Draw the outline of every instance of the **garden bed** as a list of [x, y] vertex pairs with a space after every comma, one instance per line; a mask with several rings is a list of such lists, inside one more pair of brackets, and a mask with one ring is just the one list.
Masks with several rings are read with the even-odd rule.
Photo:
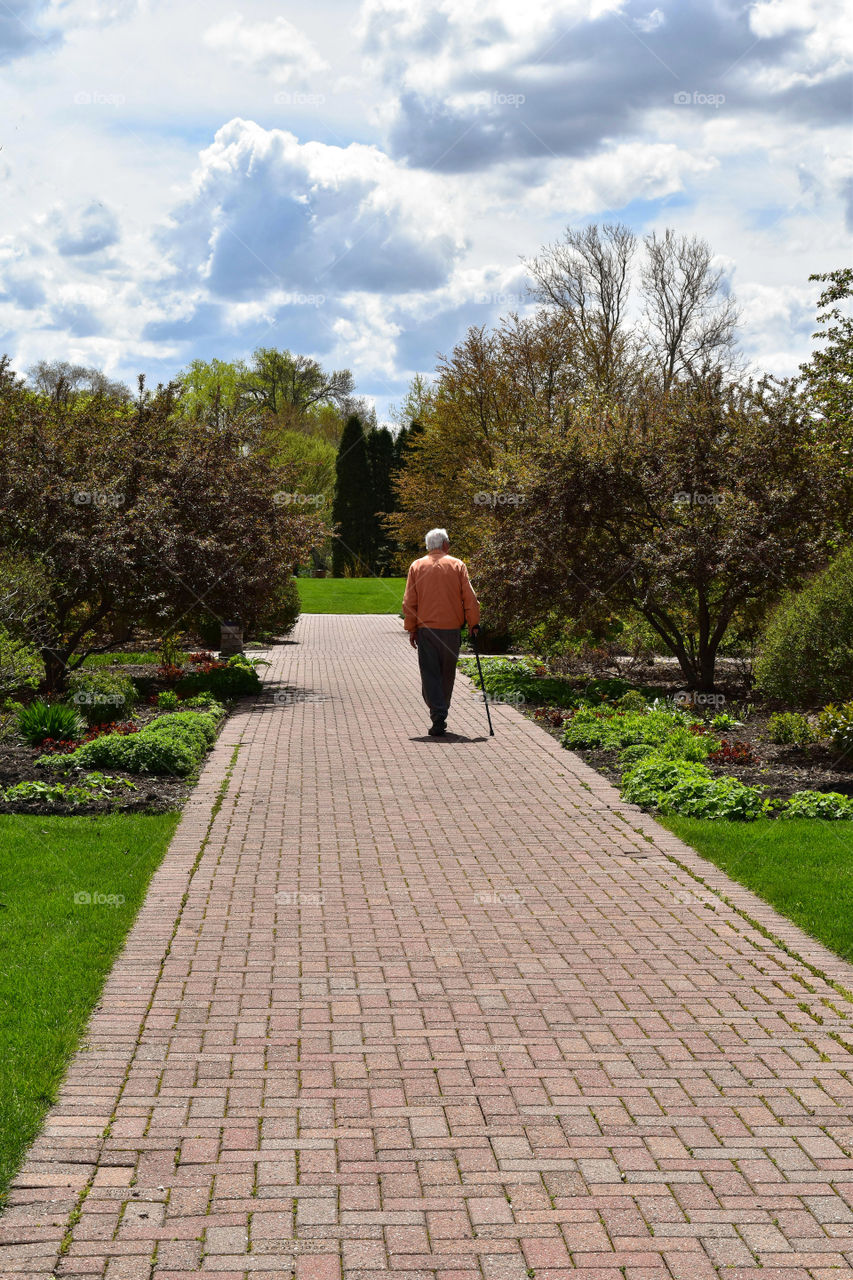
[[[761, 787], [770, 799], [786, 800], [799, 791], [810, 790], [834, 792], [853, 797], [853, 757], [844, 757], [818, 743], [802, 748], [769, 742], [765, 735], [771, 711], [755, 709], [742, 727], [727, 729], [724, 736], [728, 742], [741, 742], [748, 745], [757, 758], [757, 764], [742, 764], [732, 761], [721, 764], [710, 761], [707, 768], [717, 777], [732, 776], [749, 787]], [[572, 747], [573, 751], [592, 767], [618, 786], [624, 771], [618, 766], [619, 751]], [[544, 723], [545, 728], [559, 741], [563, 730]], [[530, 719], [535, 719], [535, 707], [524, 705], [521, 709]]]
[[[735, 667], [725, 672], [718, 694], [693, 696], [693, 707], [678, 681], [680, 673], [669, 663], [632, 671], [631, 678], [556, 674], [532, 658], [488, 659], [482, 663], [489, 697], [515, 705], [622, 790], [625, 784], [644, 807], [655, 808], [651, 790], [637, 775], [653, 765], [640, 762], [644, 754], [680, 763], [678, 772], [667, 768], [665, 790], [677, 785], [685, 813], [701, 814], [696, 793], [703, 788], [717, 794], [711, 805], [719, 817], [794, 816], [803, 805], [810, 806], [801, 816], [853, 817], [853, 704], [808, 715], [775, 704], [746, 702], [741, 674]], [[738, 800], [732, 808], [719, 788], [725, 785]], [[466, 659], [462, 667], [479, 684], [475, 665]], [[669, 801], [659, 789], [657, 798], [665, 812]], [[826, 795], [838, 797], [827, 808]]]
[[[115, 812], [160, 814], [179, 810], [190, 794], [202, 762], [236, 699], [261, 687], [255, 670], [243, 659], [239, 668], [206, 661], [158, 670], [148, 653], [140, 653], [138, 663], [132, 660], [135, 655], [122, 653], [110, 665], [102, 654], [90, 669], [87, 665], [78, 677], [78, 690], [51, 701], [49, 709], [65, 713], [88, 711], [88, 725], [78, 718], [78, 729], [69, 736], [64, 733], [28, 743], [19, 718], [41, 701], [32, 694], [21, 703], [9, 702], [0, 720], [0, 814], [57, 815], [102, 815]], [[112, 724], [97, 725], [110, 712], [90, 711], [94, 697], [110, 699], [123, 687], [129, 697]], [[215, 697], [206, 691], [213, 685], [218, 689]]]

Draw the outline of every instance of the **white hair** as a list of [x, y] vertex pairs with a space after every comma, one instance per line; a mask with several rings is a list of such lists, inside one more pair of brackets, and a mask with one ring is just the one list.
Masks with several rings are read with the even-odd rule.
[[425, 544], [428, 551], [438, 550], [442, 548], [445, 543], [450, 543], [446, 529], [440, 528], [433, 528], [425, 536]]

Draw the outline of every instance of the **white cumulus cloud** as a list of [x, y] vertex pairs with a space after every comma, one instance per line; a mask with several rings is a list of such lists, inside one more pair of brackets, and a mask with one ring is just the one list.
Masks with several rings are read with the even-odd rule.
[[204, 33], [203, 42], [208, 48], [224, 54], [239, 68], [270, 76], [276, 83], [305, 84], [315, 75], [327, 69], [328, 64], [305, 33], [284, 18], [277, 17], [269, 21], [250, 22], [240, 14], [217, 22]]

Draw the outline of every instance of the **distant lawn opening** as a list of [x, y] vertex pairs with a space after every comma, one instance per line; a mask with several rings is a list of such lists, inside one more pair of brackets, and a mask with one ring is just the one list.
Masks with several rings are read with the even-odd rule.
[[406, 579], [402, 577], [372, 578], [297, 578], [302, 612], [308, 613], [351, 614], [400, 614]]
[[750, 889], [815, 938], [847, 960], [853, 960], [853, 821], [826, 822], [814, 819], [759, 819], [753, 822], [736, 822], [655, 815], [659, 822], [737, 882]]
[[26, 1151], [39, 1132], [116, 957], [143, 900], [152, 875], [160, 863], [177, 825], [179, 814], [118, 814], [99, 817], [0, 815], [0, 882], [2, 886], [2, 930], [0, 934], [0, 1205]]

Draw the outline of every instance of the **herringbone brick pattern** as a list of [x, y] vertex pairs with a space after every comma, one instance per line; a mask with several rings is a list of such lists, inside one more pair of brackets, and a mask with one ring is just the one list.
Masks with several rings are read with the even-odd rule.
[[188, 1280], [191, 1275], [229, 1280], [375, 1280], [386, 1274], [413, 1280], [665, 1280], [831, 1280], [853, 1274], [852, 970], [620, 799], [605, 781], [511, 708], [495, 708], [496, 738], [486, 739], [483, 710], [460, 679], [447, 740], [428, 740], [415, 658], [395, 617], [304, 617], [295, 644], [276, 649], [264, 697], [229, 720], [116, 967], [56, 1105], [17, 1182], [4, 1219], [0, 1277]]

